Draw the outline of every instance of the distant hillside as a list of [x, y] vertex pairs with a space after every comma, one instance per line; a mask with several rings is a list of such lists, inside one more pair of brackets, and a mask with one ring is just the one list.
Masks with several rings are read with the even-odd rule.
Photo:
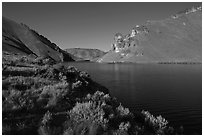
[[70, 55], [61, 49], [55, 44], [53, 43], [43, 36], [39, 34], [35, 31], [31, 29], [27, 26], [24, 24], [19, 24], [11, 20], [4, 17], [2, 17], [2, 50], [5, 51], [13, 53], [18, 53], [28, 55], [32, 54], [33, 55], [37, 57], [41, 56], [44, 57], [49, 57], [56, 61], [73, 61], [73, 60]]
[[166, 19], [158, 21], [148, 21], [143, 25], [138, 25], [133, 28], [130, 34], [124, 35], [117, 33], [114, 38], [114, 43], [112, 46], [112, 50], [105, 55], [101, 58], [96, 61], [101, 62], [124, 62], [147, 63], [161, 63], [168, 62], [173, 63], [192, 62], [196, 62], [202, 63], [202, 8], [200, 7], [193, 8], [180, 12]]
[[107, 53], [98, 49], [94, 49], [78, 48], [68, 48], [70, 49], [65, 49], [65, 51], [74, 56], [79, 60], [87, 60], [94, 61], [103, 56]]

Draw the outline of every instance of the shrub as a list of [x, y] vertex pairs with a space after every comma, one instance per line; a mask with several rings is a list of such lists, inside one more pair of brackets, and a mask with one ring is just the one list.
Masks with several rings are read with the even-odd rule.
[[44, 114], [44, 115], [42, 119], [41, 118], [40, 127], [38, 129], [38, 133], [44, 135], [56, 135], [63, 134], [63, 124], [66, 119], [66, 116], [64, 112], [62, 113], [56, 113], [48, 111]]
[[87, 72], [83, 71], [80, 71], [79, 76], [83, 78], [90, 78], [90, 76]]
[[50, 80], [38, 77], [27, 77], [19, 76], [15, 76], [13, 77], [9, 77], [3, 80], [2, 81], [2, 89], [5, 90], [10, 90], [12, 89], [24, 91], [25, 90], [29, 90], [36, 91], [34, 90], [50, 84], [55, 83], [55, 81], [50, 81]]
[[[85, 98], [81, 100], [82, 102], [75, 105], [72, 110], [70, 110], [68, 114], [69, 118], [66, 122], [65, 130], [64, 134], [90, 134], [94, 132], [96, 135], [97, 133], [104, 134], [129, 134], [129, 129], [131, 128], [131, 124], [134, 119], [133, 115], [129, 110], [129, 109], [123, 107], [121, 104], [116, 107], [117, 106], [111, 105], [116, 103], [111, 103], [111, 101], [115, 102], [108, 94], [104, 94], [103, 92], [98, 91], [92, 95], [88, 94]], [[92, 130], [93, 128], [91, 127], [97, 127], [96, 129]]]
[[75, 122], [80, 123], [82, 121], [90, 120], [99, 124], [102, 124], [103, 125], [107, 123], [108, 122], [107, 119], [104, 119], [104, 114], [105, 114], [101, 106], [100, 105], [96, 105], [96, 103], [94, 102], [87, 102], [83, 103], [77, 103], [75, 107], [69, 112], [70, 118], [74, 120]]
[[41, 124], [38, 130], [38, 133], [42, 135], [51, 135], [56, 134], [57, 130], [56, 132], [56, 129], [51, 128], [51, 123], [53, 119], [53, 114], [48, 111], [47, 111], [42, 119]]
[[44, 86], [42, 89], [42, 91], [39, 96], [38, 101], [38, 103], [40, 103], [42, 107], [55, 109], [56, 110], [61, 110], [61, 111], [70, 107], [68, 94], [69, 95], [70, 94], [69, 83], [65, 82], [60, 82], [56, 84]]
[[106, 94], [102, 92], [98, 91], [96, 91], [93, 95], [89, 94], [87, 94], [87, 96], [85, 98], [86, 101], [92, 100], [90, 101], [101, 103], [101, 104], [104, 103], [109, 104], [107, 105], [117, 106], [117, 102], [118, 103], [114, 98], [111, 98], [109, 94]]
[[6, 111], [26, 109], [31, 109], [34, 107], [33, 100], [35, 100], [31, 97], [33, 97], [31, 92], [22, 91], [16, 90], [3, 90], [3, 97], [4, 99], [2, 109], [3, 112]]
[[117, 111], [120, 116], [126, 116], [130, 114], [130, 112], [128, 108], [124, 108], [121, 104], [117, 107]]
[[142, 110], [144, 111], [140, 112], [145, 116], [145, 121], [148, 125], [149, 126], [153, 129], [156, 134], [170, 134], [168, 133], [173, 132], [172, 129], [173, 131], [172, 127], [169, 127], [168, 125], [168, 121], [160, 115], [160, 116], [155, 117], [152, 115], [147, 111]]
[[131, 126], [129, 122], [125, 123], [126, 122], [122, 122], [119, 126], [119, 129], [114, 132], [113, 133], [113, 134], [118, 135], [128, 135], [128, 130]]
[[97, 105], [96, 102], [94, 102], [88, 101], [90, 102], [78, 103], [77, 103], [73, 109], [69, 111], [68, 116], [69, 114], [69, 118], [66, 122], [65, 127], [65, 134], [71, 133], [78, 134], [97, 134], [101, 133], [102, 135], [102, 131], [104, 131], [107, 127], [108, 119], [107, 119], [104, 117], [105, 113], [100, 105]]
[[56, 63], [54, 60], [48, 57], [37, 57], [36, 59], [32, 61], [32, 63], [42, 66], [42, 65], [46, 65], [47, 64], [52, 65]]
[[78, 81], [72, 84], [72, 89], [77, 89], [81, 87], [83, 83], [82, 82], [78, 80]]

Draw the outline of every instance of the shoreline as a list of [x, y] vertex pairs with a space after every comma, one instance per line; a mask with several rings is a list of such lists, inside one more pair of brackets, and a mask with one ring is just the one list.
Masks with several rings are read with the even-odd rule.
[[[92, 63], [107, 64], [178, 64], [185, 65], [183, 64], [190, 65], [202, 64], [202, 62], [100, 62], [90, 61], [84, 60], [86, 61], [74, 61], [72, 62], [82, 63], [87, 62]], [[64, 63], [66, 63], [65, 61]]]

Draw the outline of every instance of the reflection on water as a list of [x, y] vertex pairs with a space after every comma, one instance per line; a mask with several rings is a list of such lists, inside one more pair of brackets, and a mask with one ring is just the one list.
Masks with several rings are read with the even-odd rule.
[[178, 127], [183, 124], [185, 132], [190, 134], [197, 133], [201, 134], [202, 124], [202, 69], [201, 65], [173, 65], [151, 64], [109, 64], [87, 63], [70, 63], [80, 69], [88, 72], [94, 80], [108, 88], [113, 96], [117, 97], [119, 101], [121, 101], [124, 106], [129, 107], [133, 111], [140, 111], [143, 109], [150, 111], [154, 115], [161, 115], [168, 119], [172, 125]]

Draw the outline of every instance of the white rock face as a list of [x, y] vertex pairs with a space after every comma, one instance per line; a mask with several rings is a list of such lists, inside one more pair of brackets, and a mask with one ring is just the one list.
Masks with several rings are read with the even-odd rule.
[[131, 46], [136, 46], [137, 44], [135, 42], [137, 34], [138, 35], [142, 33], [149, 33], [149, 31], [147, 27], [146, 26], [142, 26], [136, 25], [131, 31], [131, 33], [123, 36], [121, 33], [116, 33], [114, 37], [114, 42], [111, 46], [113, 51], [117, 53], [122, 51]]
[[132, 29], [132, 31], [130, 37], [132, 37], [136, 36], [137, 32], [136, 30]]

